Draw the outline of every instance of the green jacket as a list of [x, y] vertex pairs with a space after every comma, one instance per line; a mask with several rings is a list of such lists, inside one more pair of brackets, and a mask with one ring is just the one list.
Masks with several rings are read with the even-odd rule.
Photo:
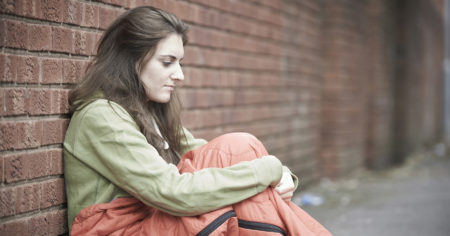
[[[146, 204], [174, 215], [183, 216], [197, 215], [235, 203], [250, 197], [264, 190], [267, 186], [281, 178], [282, 171], [289, 171], [287, 168], [283, 169], [279, 159], [266, 157], [248, 162], [243, 162], [223, 169], [215, 168], [204, 169], [197, 172], [180, 174], [176, 166], [165, 162], [153, 146], [149, 144], [133, 119], [124, 108], [117, 104], [103, 99], [98, 99], [73, 114], [64, 141], [64, 167], [66, 192], [68, 203], [68, 224], [70, 229], [75, 216], [84, 208], [99, 203], [106, 203], [116, 198], [134, 196]], [[182, 141], [184, 153], [205, 144], [205, 140], [195, 139], [189, 131], [185, 129], [186, 139]]]

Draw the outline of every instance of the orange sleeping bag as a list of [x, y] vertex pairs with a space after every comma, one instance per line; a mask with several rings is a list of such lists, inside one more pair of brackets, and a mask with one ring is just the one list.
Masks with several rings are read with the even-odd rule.
[[[317, 235], [323, 236], [332, 235], [323, 226], [292, 202], [285, 202], [271, 187], [250, 198], [227, 207], [197, 216], [187, 217], [180, 217], [171, 215], [151, 207], [147, 206], [135, 198], [120, 198], [107, 203], [93, 205], [82, 210], [75, 219], [72, 226], [71, 235], [298, 235], [302, 236]], [[190, 151], [183, 156], [178, 166], [181, 173], [190, 172], [209, 167], [226, 167], [242, 161], [248, 161], [268, 154], [261, 142], [251, 135], [243, 133], [232, 133], [218, 137], [207, 144], [195, 150]]]

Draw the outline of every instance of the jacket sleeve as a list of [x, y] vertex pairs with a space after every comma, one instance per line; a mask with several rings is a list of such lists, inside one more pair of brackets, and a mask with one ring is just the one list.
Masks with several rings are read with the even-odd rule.
[[182, 155], [186, 153], [191, 150], [193, 150], [209, 142], [206, 141], [206, 140], [198, 138], [194, 138], [194, 137], [190, 132], [190, 131], [185, 128], [183, 128], [184, 137], [181, 142], [183, 147]]
[[[183, 130], [185, 137], [182, 142], [184, 149], [182, 153], [183, 154], [191, 150], [193, 150], [207, 143], [207, 141], [203, 139], [195, 138], [190, 132], [190, 131], [185, 128], [183, 128]], [[283, 165], [282, 167], [283, 169], [283, 173], [290, 173], [294, 183], [294, 190], [292, 191], [296, 191], [299, 183], [299, 179], [296, 175], [292, 173], [288, 167]]]
[[176, 166], [165, 162], [154, 147], [149, 144], [129, 114], [121, 107], [115, 103], [97, 102], [82, 110], [79, 115], [80, 121], [74, 145], [74, 155], [83, 162], [116, 185], [123, 189], [146, 204], [174, 215], [184, 216], [200, 214], [232, 204], [252, 196], [262, 191], [270, 184], [278, 182], [282, 174], [282, 167], [280, 161], [273, 157], [257, 159], [250, 162], [244, 162], [225, 168], [210, 168], [191, 173], [180, 174]]

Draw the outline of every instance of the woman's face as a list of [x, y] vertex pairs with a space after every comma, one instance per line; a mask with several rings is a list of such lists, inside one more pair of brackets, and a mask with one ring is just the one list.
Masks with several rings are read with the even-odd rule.
[[174, 91], [175, 87], [181, 86], [184, 79], [184, 77], [180, 63], [184, 56], [183, 42], [181, 36], [175, 33], [172, 33], [158, 43], [155, 51], [151, 58], [147, 62], [142, 64], [138, 72], [140, 80], [141, 80], [145, 88], [148, 100], [160, 103], [166, 103], [170, 101], [171, 93]]

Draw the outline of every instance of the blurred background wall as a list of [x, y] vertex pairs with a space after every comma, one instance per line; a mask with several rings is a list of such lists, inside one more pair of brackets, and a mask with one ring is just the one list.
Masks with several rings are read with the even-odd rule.
[[335, 178], [361, 168], [383, 168], [403, 161], [410, 152], [440, 142], [444, 134], [444, 0], [223, 0], [219, 1], [203, 0], [104, 0], [100, 1], [70, 0], [0, 0], [0, 235], [59, 235], [67, 232], [61, 143], [69, 120], [67, 98], [69, 89], [80, 80], [89, 61], [95, 53], [96, 43], [104, 29], [126, 9], [142, 5], [150, 5], [171, 11], [190, 25], [190, 43], [185, 49], [185, 86], [180, 92], [184, 105], [183, 122], [196, 136], [209, 139], [226, 132], [239, 131], [249, 132], [261, 139], [271, 153], [277, 156], [301, 178], [301, 189], [325, 176]]

